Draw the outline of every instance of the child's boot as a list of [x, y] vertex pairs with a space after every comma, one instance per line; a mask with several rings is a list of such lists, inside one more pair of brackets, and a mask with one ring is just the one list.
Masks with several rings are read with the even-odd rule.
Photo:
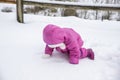
[[92, 49], [87, 49], [87, 57], [92, 60], [94, 60], [94, 53]]

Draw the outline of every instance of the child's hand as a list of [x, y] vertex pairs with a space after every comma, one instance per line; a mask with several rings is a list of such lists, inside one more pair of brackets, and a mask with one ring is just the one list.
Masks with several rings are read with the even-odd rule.
[[44, 54], [43, 56], [42, 54], [42, 58], [50, 58], [52, 56], [48, 54]]
[[79, 63], [79, 59], [75, 57], [71, 56], [73, 57], [70, 57], [69, 62], [72, 64], [78, 64]]

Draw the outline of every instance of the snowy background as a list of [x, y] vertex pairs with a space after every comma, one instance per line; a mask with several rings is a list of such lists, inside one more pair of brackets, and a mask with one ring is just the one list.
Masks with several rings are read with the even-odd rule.
[[[41, 15], [48, 16], [58, 16], [56, 17], [60, 16], [58, 17], [63, 16], [74, 16], [85, 19], [96, 20], [113, 20], [120, 21], [120, 11], [116, 10], [115, 11], [109, 10], [92, 10], [76, 9], [72, 9], [58, 8], [48, 7], [50, 8], [34, 6], [29, 5], [29, 6], [24, 7], [24, 13], [29, 14]], [[30, 1], [50, 3], [63, 4], [79, 5], [86, 5], [89, 6], [87, 5], [102, 6], [112, 7], [110, 6], [116, 7], [120, 7], [120, 0], [24, 0], [26, 1]]]
[[[69, 17], [54, 17], [42, 16], [26, 14], [24, 15], [25, 19], [25, 23], [21, 24], [16, 21], [16, 18], [15, 5], [11, 5], [5, 4], [0, 3], [0, 80], [119, 80], [120, 78], [119, 73], [120, 75], [120, 22], [118, 21], [111, 21], [103, 20], [105, 21], [95, 20], [86, 20], [71, 16]], [[44, 53], [45, 44], [43, 41], [42, 37], [42, 33], [43, 29], [47, 24], [53, 24], [58, 25], [62, 27], [67, 27], [72, 28], [78, 32], [82, 37], [84, 41], [85, 42], [84, 47], [93, 49], [95, 53], [95, 60], [93, 61], [86, 58], [81, 60], [79, 64], [77, 65], [69, 64], [68, 60], [64, 54], [61, 54], [55, 51], [54, 52], [53, 56], [50, 58], [46, 59], [42, 57]], [[6, 13], [1, 11], [5, 6], [9, 6], [13, 8], [13, 12], [9, 13]]]

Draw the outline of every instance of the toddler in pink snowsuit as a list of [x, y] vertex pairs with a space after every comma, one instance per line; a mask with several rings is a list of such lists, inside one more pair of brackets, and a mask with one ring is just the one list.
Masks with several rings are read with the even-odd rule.
[[64, 53], [69, 55], [69, 62], [73, 64], [77, 64], [79, 63], [79, 59], [81, 59], [87, 57], [91, 59], [92, 60], [94, 60], [94, 51], [93, 53], [92, 49], [90, 49], [82, 48], [83, 44], [83, 40], [82, 40], [80, 35], [72, 29], [70, 28], [59, 28], [61, 27], [54, 25], [50, 24], [46, 26], [43, 31], [43, 39], [46, 44], [45, 53], [46, 55], [50, 55], [51, 56], [54, 49], [54, 48], [59, 52]]

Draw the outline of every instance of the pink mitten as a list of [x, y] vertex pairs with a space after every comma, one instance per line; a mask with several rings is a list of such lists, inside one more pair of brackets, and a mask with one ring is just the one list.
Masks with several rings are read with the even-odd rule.
[[77, 57], [71, 56], [69, 60], [70, 63], [73, 64], [78, 64], [79, 63], [79, 59]]

